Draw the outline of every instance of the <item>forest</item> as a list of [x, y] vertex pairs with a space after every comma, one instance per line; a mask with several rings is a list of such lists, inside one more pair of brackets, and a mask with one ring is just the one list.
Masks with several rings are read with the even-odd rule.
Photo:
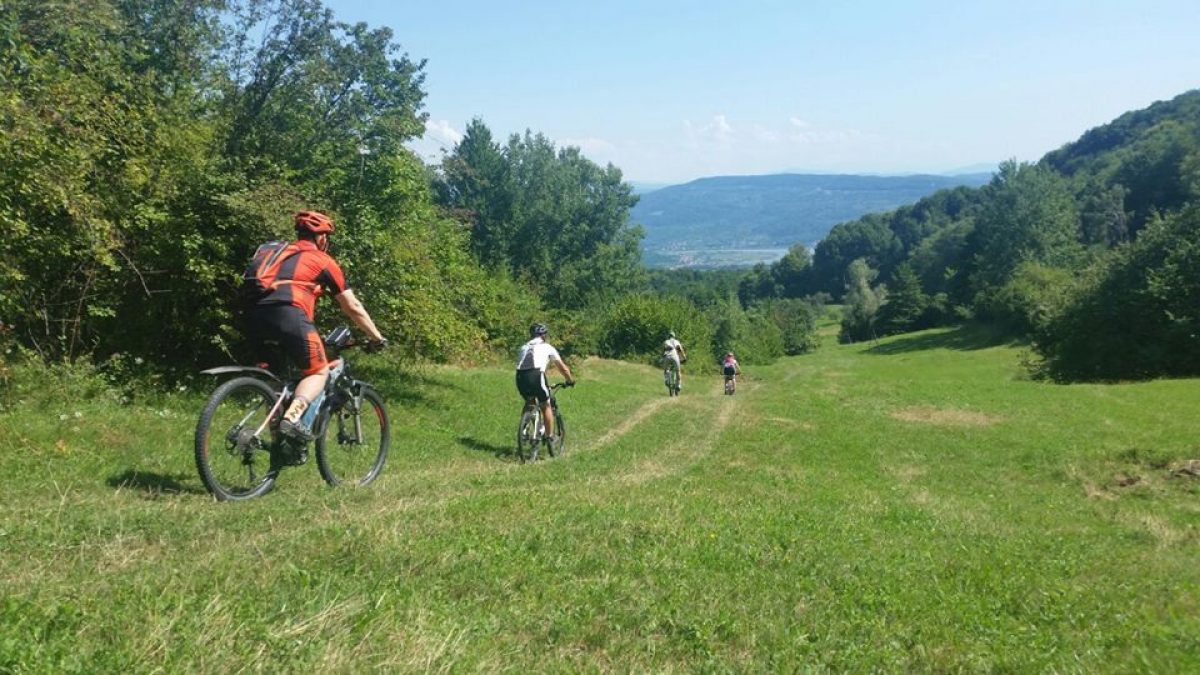
[[775, 264], [711, 272], [646, 270], [641, 263], [642, 230], [629, 217], [637, 198], [617, 166], [602, 166], [532, 130], [498, 140], [483, 119], [471, 120], [461, 141], [436, 165], [426, 165], [404, 145], [424, 132], [425, 64], [403, 52], [391, 30], [341, 22], [318, 0], [84, 0], [0, 4], [0, 226], [0, 348], [7, 362], [83, 362], [122, 373], [134, 368], [175, 376], [246, 358], [238, 301], [240, 274], [258, 243], [289, 235], [291, 214], [304, 208], [324, 211], [339, 223], [333, 252], [386, 336], [406, 355], [438, 363], [506, 359], [533, 320], [547, 321], [564, 352], [650, 361], [666, 330], [676, 330], [693, 355], [734, 349], [750, 365], [815, 349], [815, 325], [832, 300], [844, 305], [841, 336], [847, 342], [965, 321], [984, 322], [1033, 346], [1035, 373], [1057, 379], [1123, 379], [1200, 373], [1200, 91], [1129, 113], [1032, 163], [1005, 162], [986, 186], [942, 191], [908, 206], [837, 225], [811, 252], [799, 243]]
[[837, 225], [811, 252], [798, 246], [778, 263], [757, 266], [738, 286], [742, 303], [827, 293], [845, 304], [841, 340], [855, 341], [970, 320], [986, 323], [1012, 338], [1028, 341], [1035, 353], [1029, 365], [1034, 374], [1060, 380], [1117, 380], [1200, 374], [1200, 132], [1200, 91], [1190, 91], [1142, 110], [1130, 112], [1030, 164], [1007, 160], [984, 187], [944, 190], [908, 206]]

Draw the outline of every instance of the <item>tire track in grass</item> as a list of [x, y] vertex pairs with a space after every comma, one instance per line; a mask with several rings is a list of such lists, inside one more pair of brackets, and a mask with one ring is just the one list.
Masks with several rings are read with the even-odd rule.
[[581, 447], [579, 452], [587, 452], [601, 448], [621, 438], [659, 410], [663, 406], [673, 399], [665, 397], [660, 397], [649, 401], [643, 405], [619, 424], [595, 440]]
[[[741, 405], [736, 397], [726, 397], [722, 391], [715, 392], [703, 400], [697, 399], [690, 400], [688, 407], [694, 410], [704, 404], [702, 413], [705, 418], [713, 420], [697, 441], [693, 441], [688, 437], [681, 438], [668, 445], [663, 452], [634, 464], [629, 470], [612, 476], [614, 481], [624, 486], [640, 486], [652, 481], [679, 475], [698, 463], [711, 452], [729, 424], [735, 411]], [[711, 414], [714, 405], [719, 408], [715, 415]]]

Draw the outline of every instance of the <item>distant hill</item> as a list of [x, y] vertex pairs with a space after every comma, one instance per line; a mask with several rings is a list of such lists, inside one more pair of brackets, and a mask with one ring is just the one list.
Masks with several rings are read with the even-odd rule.
[[927, 175], [895, 176], [782, 174], [771, 175], [710, 177], [646, 192], [631, 212], [631, 221], [645, 227], [644, 258], [650, 266], [716, 266], [726, 264], [748, 264], [775, 259], [788, 247], [800, 242], [811, 246], [826, 235], [834, 225], [871, 213], [893, 209], [945, 188], [982, 185], [990, 179], [990, 173], [950, 176]]
[[[1078, 139], [1044, 155], [1036, 164], [1061, 175], [1079, 211], [1079, 243], [1090, 248], [1110, 248], [1137, 237], [1143, 227], [1159, 215], [1175, 213], [1200, 198], [1200, 88], [1119, 116], [1111, 122], [1085, 131]], [[859, 257], [879, 272], [878, 282], [892, 284], [894, 271], [907, 262], [921, 278], [925, 294], [946, 293], [951, 301], [967, 307], [973, 300], [967, 272], [978, 259], [966, 236], [977, 227], [971, 218], [990, 198], [986, 189], [973, 188], [940, 195], [932, 195], [884, 215], [869, 216], [837, 224], [814, 250], [812, 272], [804, 291], [839, 293], [844, 288], [846, 268]]]

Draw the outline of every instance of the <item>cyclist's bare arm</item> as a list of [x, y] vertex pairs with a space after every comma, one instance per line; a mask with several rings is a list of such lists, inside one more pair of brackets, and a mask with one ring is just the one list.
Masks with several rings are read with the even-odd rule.
[[352, 289], [348, 289], [335, 297], [342, 312], [349, 318], [374, 341], [379, 341], [383, 338], [364, 306], [356, 297]]
[[568, 382], [574, 382], [574, 378], [568, 366], [561, 359], [554, 362], [555, 366]]

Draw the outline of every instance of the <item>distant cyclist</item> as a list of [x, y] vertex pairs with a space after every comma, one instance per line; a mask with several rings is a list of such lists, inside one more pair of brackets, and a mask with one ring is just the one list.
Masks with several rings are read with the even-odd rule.
[[548, 366], [552, 364], [563, 376], [569, 385], [575, 385], [574, 377], [556, 349], [546, 341], [545, 336], [549, 333], [546, 324], [536, 323], [530, 327], [529, 333], [531, 339], [520, 348], [516, 366], [516, 386], [526, 405], [530, 405], [536, 400], [541, 409], [545, 425], [545, 437], [550, 438], [554, 436], [555, 421], [552, 408], [549, 403], [550, 392], [545, 373]]
[[722, 361], [722, 370], [726, 384], [726, 388], [729, 393], [733, 392], [736, 386], [736, 375], [740, 374], [740, 366], [733, 353], [734, 352], [726, 352]]
[[307, 441], [312, 434], [300, 420], [310, 403], [323, 391], [329, 370], [329, 365], [322, 340], [313, 322], [314, 305], [325, 290], [330, 292], [345, 315], [367, 334], [374, 348], [387, 344], [367, 311], [349, 287], [340, 267], [327, 252], [330, 235], [336, 230], [333, 221], [326, 215], [312, 211], [301, 211], [294, 216], [296, 241], [279, 250], [274, 257], [276, 261], [271, 283], [265, 294], [254, 301], [248, 312], [248, 327], [252, 338], [262, 350], [264, 343], [277, 343], [289, 359], [299, 366], [304, 376], [296, 386], [294, 397], [280, 424], [281, 434]]
[[686, 352], [681, 342], [677, 339], [674, 330], [667, 332], [667, 336], [663, 343], [663, 349], [662, 360], [664, 364], [664, 370], [672, 367], [677, 374], [677, 388], [681, 389], [682, 385], [682, 376], [681, 363], [687, 360]]

